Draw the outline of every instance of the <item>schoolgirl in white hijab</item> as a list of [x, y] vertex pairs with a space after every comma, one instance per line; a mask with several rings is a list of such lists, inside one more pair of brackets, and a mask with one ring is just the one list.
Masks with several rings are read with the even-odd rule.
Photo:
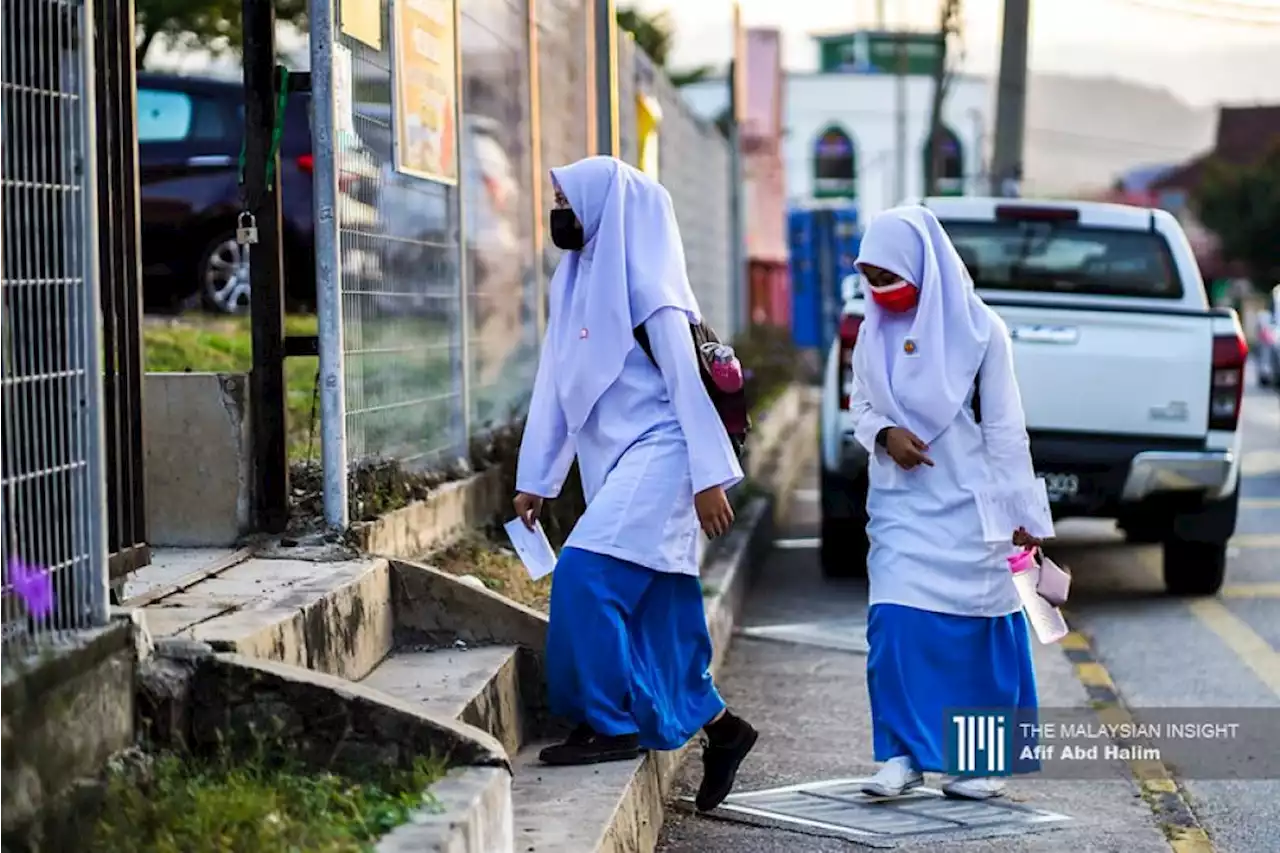
[[[870, 451], [868, 679], [876, 760], [885, 764], [863, 790], [878, 796], [896, 796], [922, 784], [924, 771], [948, 772], [947, 747], [955, 713], [1005, 710], [1022, 720], [1035, 713], [1037, 698], [1028, 631], [1006, 559], [1015, 548], [1037, 544], [1022, 531], [1011, 531], [1010, 545], [993, 546], [984, 541], [974, 490], [998, 480], [1017, 481], [1034, 476], [1008, 331], [1000, 318], [979, 299], [967, 270], [936, 217], [927, 208], [912, 206], [887, 210], [868, 224], [857, 263], [869, 287], [866, 316], [853, 352], [855, 438]], [[981, 799], [1001, 794], [1000, 780], [969, 775], [943, 784], [948, 796]], [[1039, 768], [1035, 761], [1006, 761], [1008, 771], [1031, 772]]]
[[[669, 193], [650, 178], [612, 157], [593, 157], [551, 171], [557, 199], [550, 221], [552, 241], [565, 252], [551, 283], [549, 321], [518, 461], [516, 511], [531, 526], [545, 498], [557, 497], [576, 454], [588, 507], [564, 546], [554, 573], [546, 650], [548, 690], [552, 711], [578, 725], [566, 742], [543, 749], [541, 759], [548, 764], [580, 764], [633, 758], [641, 749], [670, 750], [681, 747], [702, 728], [708, 735], [698, 807], [712, 809], [729, 794], [739, 766], [758, 738], [755, 729], [727, 710], [708, 672], [713, 650], [706, 626], [696, 549], [699, 527], [711, 537], [725, 533], [734, 518], [725, 491], [744, 476], [730, 441], [702, 381], [689, 323], [700, 321], [700, 310], [687, 278], [683, 249]], [[634, 330], [644, 326], [654, 359], [637, 344]]]

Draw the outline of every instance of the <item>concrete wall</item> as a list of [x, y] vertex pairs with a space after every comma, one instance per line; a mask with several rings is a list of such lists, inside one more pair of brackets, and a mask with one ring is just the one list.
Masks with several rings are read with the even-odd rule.
[[100, 773], [111, 755], [134, 744], [135, 732], [134, 678], [137, 664], [136, 628], [130, 619], [116, 619], [107, 628], [78, 634], [73, 641], [42, 653], [37, 659], [7, 665], [2, 699], [3, 711], [3, 842], [5, 850], [75, 850], [75, 816], [83, 812], [78, 798], [90, 793], [79, 783]]
[[236, 374], [194, 373], [148, 373], [144, 385], [144, 422], [148, 540], [152, 546], [191, 547], [214, 547], [232, 545], [248, 530], [252, 481], [248, 403], [248, 376]]

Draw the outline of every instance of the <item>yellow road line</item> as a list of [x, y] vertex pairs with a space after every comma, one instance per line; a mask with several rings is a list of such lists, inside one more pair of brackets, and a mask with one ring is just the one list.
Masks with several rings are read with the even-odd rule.
[[1188, 604], [1189, 608], [1196, 618], [1213, 632], [1250, 668], [1267, 687], [1280, 697], [1280, 654], [1263, 638], [1219, 601], [1215, 599], [1199, 599]]
[[[1201, 826], [1184, 793], [1170, 769], [1161, 760], [1131, 759], [1126, 763], [1134, 780], [1173, 853], [1216, 853], [1212, 841]], [[1104, 665], [1098, 661], [1087, 637], [1077, 631], [1071, 631], [1059, 644], [1072, 664], [1078, 679], [1087, 690], [1094, 704], [1094, 713], [1104, 725], [1134, 723], [1133, 715], [1124, 703]]]
[[1261, 549], [1272, 548], [1280, 548], [1280, 534], [1242, 534], [1233, 537], [1229, 542], [1229, 546], [1241, 548], [1257, 548]]
[[1280, 598], [1280, 582], [1259, 582], [1253, 583], [1236, 584], [1225, 586], [1220, 593], [1223, 598], [1234, 599], [1253, 599]]

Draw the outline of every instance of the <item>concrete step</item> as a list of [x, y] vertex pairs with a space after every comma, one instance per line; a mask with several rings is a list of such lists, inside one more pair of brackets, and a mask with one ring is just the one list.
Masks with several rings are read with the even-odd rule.
[[524, 853], [631, 853], [655, 849], [661, 827], [664, 798], [663, 772], [674, 767], [675, 753], [645, 753], [633, 760], [574, 767], [553, 767], [540, 764], [537, 753], [554, 739], [528, 744], [513, 759], [512, 803], [514, 812], [515, 850]]
[[510, 756], [515, 756], [523, 744], [528, 726], [520, 685], [520, 656], [525, 653], [513, 644], [477, 647], [437, 649], [396, 649], [362, 680], [365, 685], [418, 706], [430, 713], [459, 720], [488, 732], [499, 741]]

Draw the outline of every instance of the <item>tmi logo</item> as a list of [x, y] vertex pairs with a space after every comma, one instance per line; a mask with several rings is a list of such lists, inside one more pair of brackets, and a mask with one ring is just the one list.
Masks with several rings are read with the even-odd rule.
[[950, 716], [951, 734], [951, 755], [954, 772], [958, 775], [1004, 775], [1009, 772], [1006, 767], [1006, 756], [1009, 743], [1009, 722], [1006, 713], [957, 713]]

